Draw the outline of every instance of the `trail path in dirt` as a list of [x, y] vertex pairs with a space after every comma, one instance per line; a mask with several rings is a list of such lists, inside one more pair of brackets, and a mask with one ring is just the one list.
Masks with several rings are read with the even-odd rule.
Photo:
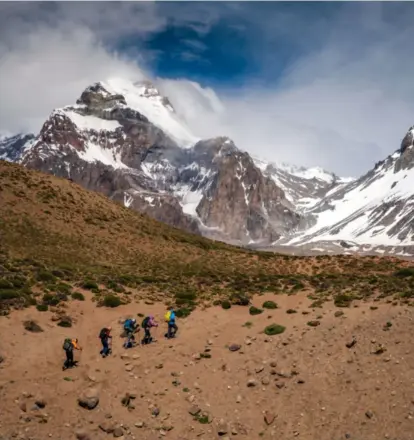
[[[216, 307], [195, 311], [187, 318], [179, 321], [178, 337], [172, 341], [165, 340], [164, 305], [131, 304], [113, 309], [97, 308], [91, 300], [69, 302], [67, 312], [74, 320], [73, 328], [60, 328], [51, 319], [52, 313], [28, 309], [0, 318], [0, 354], [5, 357], [0, 367], [0, 439], [68, 440], [81, 438], [79, 429], [85, 430], [83, 439], [104, 440], [122, 433], [125, 440], [159, 438], [189, 440], [221, 438], [331, 440], [349, 439], [364, 440], [394, 439], [399, 440], [414, 440], [414, 351], [411, 344], [414, 331], [412, 308], [382, 303], [359, 303], [357, 308], [341, 309], [325, 303], [322, 309], [311, 310], [306, 296], [300, 294], [293, 296], [266, 295], [253, 300], [258, 307], [267, 299], [275, 300], [280, 308], [265, 311], [260, 315], [250, 316], [247, 307], [232, 307], [229, 311]], [[160, 322], [160, 328], [154, 331], [156, 343], [127, 350], [122, 348], [120, 319], [137, 313], [154, 314]], [[75, 353], [79, 366], [62, 372], [64, 337], [78, 337], [84, 350]], [[101, 359], [98, 335], [101, 328], [110, 325], [114, 328], [113, 356]], [[81, 409], [76, 399], [89, 387], [97, 388], [101, 400], [94, 410]], [[283, 324], [287, 330], [281, 335], [267, 336], [261, 332], [271, 323]], [[43, 333], [29, 333], [21, 324], [28, 319], [35, 319], [43, 329]], [[212, 423], [201, 423], [188, 412], [196, 404]], [[123, 406], [121, 400], [125, 393], [137, 394], [131, 410]], [[98, 426], [103, 423], [122, 426], [121, 431], [106, 433]], [[32, 410], [35, 400], [45, 400], [46, 407]], [[382, 343], [387, 350], [381, 354], [371, 354]], [[227, 347], [232, 344], [241, 344], [241, 349], [232, 353]], [[311, 328], [306, 322], [319, 319], [320, 325]], [[346, 347], [354, 335], [358, 342], [351, 348]], [[155, 418], [152, 414], [155, 407], [161, 412]], [[337, 310], [343, 310], [344, 316], [335, 317]], [[287, 309], [295, 309], [298, 313], [286, 314]], [[388, 321], [393, 325], [386, 331], [384, 327]], [[211, 358], [200, 357], [200, 353], [207, 353]], [[251, 328], [243, 326], [251, 321]], [[379, 308], [371, 311], [373, 304]]]

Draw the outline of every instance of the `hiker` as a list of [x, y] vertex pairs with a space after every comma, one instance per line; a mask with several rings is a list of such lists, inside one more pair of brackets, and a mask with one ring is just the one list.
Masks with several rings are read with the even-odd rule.
[[127, 339], [125, 343], [124, 344], [124, 348], [130, 348], [134, 345], [135, 339], [134, 333], [140, 330], [136, 323], [136, 319], [127, 319], [124, 324], [124, 330], [126, 334]]
[[103, 328], [100, 332], [99, 337], [101, 341], [102, 345], [102, 349], [100, 353], [104, 359], [107, 356], [111, 353], [111, 350], [109, 346], [109, 340], [112, 339], [111, 333], [112, 327], [107, 327], [109, 328]]
[[78, 339], [72, 339], [68, 338], [64, 341], [63, 347], [64, 351], [65, 349], [66, 359], [63, 366], [63, 371], [76, 365], [77, 362], [74, 361], [74, 357], [73, 353], [73, 349], [82, 350], [78, 343]]
[[142, 344], [148, 344], [152, 342], [153, 340], [150, 330], [153, 327], [158, 327], [158, 323], [155, 322], [154, 316], [150, 315], [145, 318], [142, 322], [142, 328], [144, 329], [145, 333], [144, 337], [142, 340]]
[[173, 307], [171, 307], [167, 313], [166, 312], [165, 318], [168, 323], [168, 330], [166, 335], [165, 335], [168, 339], [173, 338], [174, 338], [177, 332], [178, 328], [175, 322], [176, 317], [175, 314]]

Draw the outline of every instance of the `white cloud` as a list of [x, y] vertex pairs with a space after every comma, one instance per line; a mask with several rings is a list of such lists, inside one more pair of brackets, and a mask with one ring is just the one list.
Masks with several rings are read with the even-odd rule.
[[12, 48], [0, 48], [0, 130], [6, 130], [10, 132], [27, 131], [38, 131], [46, 118], [54, 108], [74, 103], [88, 85], [112, 75], [117, 75], [139, 79], [145, 76], [143, 71], [134, 63], [107, 51], [95, 38], [92, 33], [84, 28], [77, 28], [65, 29], [40, 29], [28, 35], [26, 39], [17, 40]]
[[[414, 121], [414, 83], [412, 79], [414, 60], [410, 55], [412, 37], [411, 20], [384, 23], [379, 6], [371, 15], [359, 16], [346, 10], [332, 22], [315, 23], [312, 28], [320, 34], [318, 47], [308, 48], [304, 55], [290, 63], [278, 85], [264, 86], [252, 81], [235, 91], [225, 90], [215, 91], [186, 80], [159, 79], [160, 86], [198, 136], [228, 135], [233, 138], [238, 146], [254, 154], [276, 161], [284, 161], [311, 166], [319, 165], [342, 174], [356, 175], [369, 169], [375, 161], [382, 159], [396, 149], [406, 130]], [[23, 5], [15, 3], [11, 12], [0, 4], [0, 131], [38, 130], [52, 109], [75, 102], [85, 87], [94, 82], [112, 76], [125, 76], [138, 79], [147, 74], [144, 64], [117, 55], [100, 43], [134, 31], [138, 20], [142, 38], [166, 27], [166, 11], [162, 16], [153, 4], [146, 8], [132, 3], [108, 10], [105, 3], [82, 3], [82, 11], [65, 3], [55, 6], [59, 13], [45, 6], [36, 22], [21, 18]], [[219, 16], [204, 3], [195, 16], [206, 13], [205, 24], [195, 21], [188, 3], [172, 21], [179, 23], [186, 21], [203, 34]], [[268, 71], [278, 66], [267, 44], [262, 51], [255, 52], [255, 59], [263, 59], [263, 67]], [[269, 15], [262, 25], [266, 32], [266, 41], [270, 41], [275, 24]], [[291, 31], [285, 24], [281, 31], [285, 35]]]

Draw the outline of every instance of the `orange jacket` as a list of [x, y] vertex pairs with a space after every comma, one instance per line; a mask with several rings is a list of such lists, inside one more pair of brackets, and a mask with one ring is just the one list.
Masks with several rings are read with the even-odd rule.
[[74, 348], [79, 350], [81, 349], [77, 341], [75, 340], [77, 339], [72, 339], [72, 341], [71, 341], [73, 345]]

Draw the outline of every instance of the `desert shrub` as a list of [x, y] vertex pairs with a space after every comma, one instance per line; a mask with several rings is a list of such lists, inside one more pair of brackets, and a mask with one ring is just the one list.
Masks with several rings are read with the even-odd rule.
[[0, 289], [11, 289], [13, 288], [13, 284], [9, 281], [5, 279], [0, 279]]
[[14, 299], [20, 297], [20, 293], [18, 290], [12, 289], [0, 289], [0, 300], [5, 300]]
[[85, 300], [85, 296], [82, 293], [78, 292], [73, 292], [71, 295], [72, 299], [80, 301], [84, 301]]
[[43, 330], [35, 321], [29, 320], [23, 322], [24, 328], [28, 331], [35, 333], [39, 333], [44, 331]]
[[273, 301], [265, 301], [262, 306], [263, 308], [268, 309], [277, 309], [278, 307], [278, 305]]
[[284, 332], [285, 331], [285, 327], [281, 325], [276, 324], [272, 324], [268, 326], [267, 326], [264, 331], [265, 334], [271, 336], [280, 334]]
[[394, 273], [394, 276], [400, 278], [404, 278], [414, 276], [414, 268], [404, 268], [400, 269]]
[[250, 300], [248, 296], [244, 294], [240, 293], [236, 293], [238, 294], [233, 294], [230, 298], [231, 303], [234, 305], [247, 306], [250, 304]]
[[91, 280], [86, 280], [82, 283], [82, 287], [87, 290], [99, 289], [98, 285], [95, 281]]
[[183, 318], [187, 317], [191, 314], [192, 310], [191, 308], [182, 307], [182, 308], [177, 309], [175, 312], [177, 318]]
[[121, 300], [118, 296], [114, 295], [106, 295], [103, 300], [103, 305], [106, 307], [114, 308], [120, 306], [121, 304]]
[[334, 302], [335, 306], [340, 307], [348, 307], [351, 305], [353, 298], [352, 296], [344, 294], [339, 294], [334, 297]]
[[72, 327], [72, 319], [68, 316], [64, 316], [59, 320], [57, 325], [61, 327], [68, 328]]
[[43, 270], [37, 273], [37, 280], [39, 281], [48, 282], [52, 282], [56, 281], [56, 278], [51, 272]]
[[46, 304], [37, 304], [36, 307], [37, 310], [41, 312], [43, 312], [48, 311], [48, 307], [50, 307]]
[[226, 310], [231, 308], [231, 303], [227, 300], [225, 300], [221, 302], [221, 304], [222, 308]]
[[45, 293], [43, 296], [42, 300], [43, 304], [46, 304], [50, 306], [54, 306], [58, 304], [59, 304], [60, 300], [57, 296], [50, 293]]
[[60, 293], [67, 294], [65, 295], [70, 295], [72, 290], [72, 287], [68, 284], [61, 282], [57, 284], [55, 288], [55, 292]]
[[288, 314], [294, 314], [298, 312], [294, 309], [289, 309], [285, 312]]
[[254, 307], [256, 306], [251, 306], [249, 309], [250, 316], [251, 315], [258, 315], [264, 312], [262, 311], [264, 310]]

